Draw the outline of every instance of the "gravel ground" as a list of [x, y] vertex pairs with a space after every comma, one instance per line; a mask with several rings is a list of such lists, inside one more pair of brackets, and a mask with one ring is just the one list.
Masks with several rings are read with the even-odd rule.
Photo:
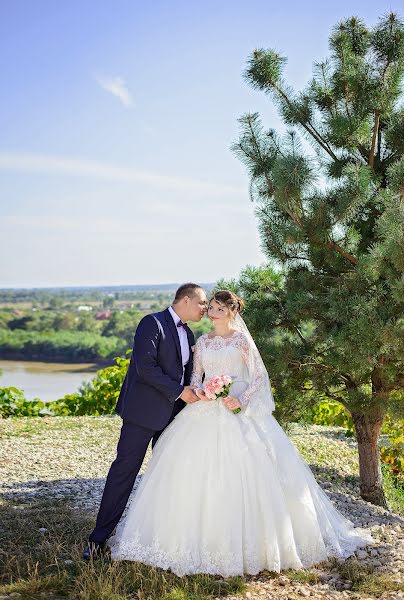
[[[16, 504], [16, 509], [34, 499], [66, 498], [74, 509], [95, 514], [99, 504], [106, 475], [114, 457], [121, 424], [119, 417], [54, 417], [46, 418], [0, 419], [0, 494], [7, 501]], [[333, 427], [293, 425], [288, 435], [312, 469], [319, 483], [341, 512], [359, 526], [369, 527], [378, 544], [366, 550], [359, 550], [352, 561], [356, 567], [369, 569], [377, 577], [400, 581], [404, 572], [404, 519], [398, 515], [364, 502], [359, 496], [356, 440], [345, 438], [342, 429]], [[286, 573], [276, 578], [265, 574], [249, 578], [248, 590], [245, 596], [252, 600], [258, 598], [274, 599], [279, 598], [292, 599], [305, 597], [318, 598], [375, 598], [392, 599], [404, 598], [403, 591], [385, 591], [373, 596], [351, 591], [352, 582], [337, 561], [330, 561], [304, 572], [305, 576], [296, 581], [299, 575]], [[142, 468], [143, 472], [150, 457], [150, 448]]]

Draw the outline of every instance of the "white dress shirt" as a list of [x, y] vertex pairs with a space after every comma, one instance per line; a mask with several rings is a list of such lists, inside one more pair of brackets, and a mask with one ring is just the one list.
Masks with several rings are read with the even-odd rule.
[[170, 306], [168, 309], [174, 321], [177, 331], [180, 343], [181, 352], [183, 368], [183, 375], [180, 383], [183, 385], [184, 380], [184, 376], [185, 366], [189, 361], [190, 356], [190, 352], [188, 339], [186, 331], [184, 327], [177, 327], [178, 322], [181, 320], [173, 308]]

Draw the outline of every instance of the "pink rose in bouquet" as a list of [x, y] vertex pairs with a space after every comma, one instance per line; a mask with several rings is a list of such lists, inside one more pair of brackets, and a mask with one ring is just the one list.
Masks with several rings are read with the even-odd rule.
[[[205, 383], [204, 388], [205, 394], [208, 399], [213, 400], [220, 398], [224, 398], [228, 396], [229, 392], [232, 382], [232, 378], [226, 375], [222, 375], [210, 379]], [[235, 414], [241, 412], [241, 408], [237, 408], [231, 411]]]

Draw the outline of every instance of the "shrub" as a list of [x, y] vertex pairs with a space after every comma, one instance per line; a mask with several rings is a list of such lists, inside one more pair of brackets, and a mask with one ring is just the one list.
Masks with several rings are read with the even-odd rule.
[[13, 387], [9, 387], [7, 388], [0, 388], [0, 417], [25, 416], [41, 416], [46, 414], [46, 404], [37, 398], [31, 401], [26, 399], [23, 392], [17, 388]]
[[129, 363], [129, 358], [116, 357], [115, 360], [115, 365], [100, 370], [91, 382], [83, 384], [77, 393], [65, 395], [63, 398], [47, 404], [47, 407], [54, 416], [67, 416], [100, 415], [113, 414]]
[[312, 412], [312, 423], [320, 425], [340, 426], [346, 428], [346, 436], [353, 436], [353, 423], [352, 418], [349, 412], [340, 402], [329, 400], [322, 400], [313, 407]]

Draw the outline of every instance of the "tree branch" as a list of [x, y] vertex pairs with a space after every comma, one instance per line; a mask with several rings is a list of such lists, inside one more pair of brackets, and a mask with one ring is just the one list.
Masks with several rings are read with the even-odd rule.
[[377, 154], [378, 162], [380, 162], [381, 156], [381, 141], [382, 143], [381, 136], [382, 135], [380, 123], [379, 121], [379, 125], [377, 135]]
[[325, 386], [325, 394], [332, 399], [344, 404], [344, 403], [341, 397], [338, 396], [331, 392], [327, 386]]
[[306, 343], [306, 340], [298, 327], [294, 324], [289, 321], [285, 320], [284, 321], [280, 321], [275, 327], [285, 327], [294, 331], [298, 336], [302, 342]]
[[358, 150], [362, 158], [364, 159], [366, 163], [368, 163], [369, 157], [369, 153], [366, 148], [366, 147], [361, 144], [360, 143], [357, 147]]
[[325, 244], [328, 248], [336, 251], [353, 265], [356, 266], [358, 262], [358, 259], [354, 256], [346, 251], [340, 246], [335, 242], [331, 240]]
[[[258, 155], [261, 162], [263, 161], [260, 146], [256, 137], [255, 132], [251, 124], [249, 122], [249, 126], [251, 134], [251, 138], [253, 146], [255, 150]], [[272, 182], [268, 175], [266, 171], [265, 170], [264, 176], [269, 190], [271, 194], [272, 195], [274, 191]]]
[[375, 114], [374, 125], [372, 140], [371, 148], [368, 162], [369, 166], [373, 169], [374, 165], [374, 160], [375, 148], [378, 130], [379, 126], [380, 113], [377, 109], [374, 114]]
[[[310, 122], [310, 127], [304, 122], [301, 119], [299, 122], [304, 128], [333, 159], [334, 161], [338, 162], [338, 157], [334, 153], [328, 144], [315, 129], [313, 125]], [[294, 108], [291, 102], [287, 96], [280, 87], [273, 83], [273, 87], [287, 104], [290, 108]]]

